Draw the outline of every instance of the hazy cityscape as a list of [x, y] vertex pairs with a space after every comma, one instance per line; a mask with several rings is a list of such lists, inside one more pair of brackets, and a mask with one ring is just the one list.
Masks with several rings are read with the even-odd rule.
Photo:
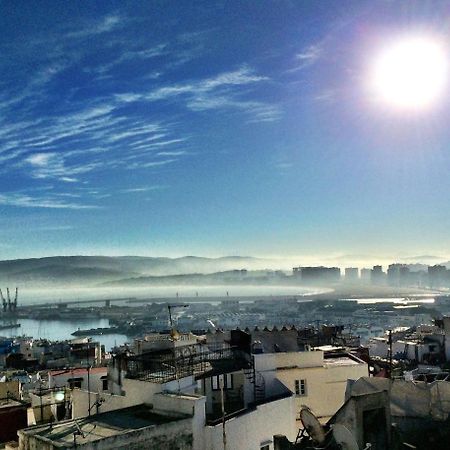
[[237, 1], [43, 2], [0, 2], [0, 172], [0, 450], [121, 450], [367, 450], [448, 449], [450, 435], [450, 213], [446, 205], [449, 197], [450, 7], [447, 1], [285, 0]]

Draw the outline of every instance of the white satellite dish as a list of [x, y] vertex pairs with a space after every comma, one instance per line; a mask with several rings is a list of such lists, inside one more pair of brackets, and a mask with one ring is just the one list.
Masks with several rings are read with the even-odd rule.
[[332, 426], [333, 437], [336, 443], [344, 450], [359, 450], [358, 444], [354, 436], [344, 425], [340, 424], [336, 424]]
[[319, 421], [311, 411], [307, 408], [303, 408], [300, 412], [300, 419], [305, 429], [310, 437], [315, 443], [320, 444], [324, 443], [326, 436], [323, 428]]

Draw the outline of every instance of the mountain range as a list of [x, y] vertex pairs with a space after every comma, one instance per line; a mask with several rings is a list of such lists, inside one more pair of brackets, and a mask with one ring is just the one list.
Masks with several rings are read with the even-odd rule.
[[[31, 287], [62, 286], [78, 286], [82, 287], [101, 286], [140, 286], [144, 285], [209, 284], [240, 282], [241, 275], [237, 271], [244, 269], [251, 271], [246, 278], [247, 282], [254, 280], [263, 282], [264, 275], [270, 277], [270, 273], [257, 273], [265, 269], [271, 270], [280, 268], [286, 270], [294, 266], [285, 261], [242, 256], [230, 256], [215, 258], [187, 256], [177, 258], [159, 257], [120, 256], [116, 257], [102, 256], [55, 256], [53, 257], [7, 260], [0, 261], [0, 287], [12, 286]], [[427, 265], [416, 262], [407, 264], [411, 271], [427, 270]], [[440, 263], [450, 268], [450, 261]]]
[[177, 258], [123, 256], [119, 257], [97, 256], [57, 256], [51, 257], [10, 260], [0, 261], [0, 286], [8, 284], [15, 284], [31, 286], [60, 285], [71, 285], [90, 286], [130, 279], [138, 279], [144, 277], [166, 277], [190, 274], [207, 274], [238, 269], [259, 269], [264, 268], [264, 260], [258, 258], [235, 256], [212, 258], [189, 256]]

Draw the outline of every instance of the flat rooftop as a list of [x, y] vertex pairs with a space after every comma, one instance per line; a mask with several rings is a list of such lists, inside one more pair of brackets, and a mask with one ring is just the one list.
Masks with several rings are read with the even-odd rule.
[[340, 356], [342, 357], [338, 357], [328, 358], [324, 360], [324, 365], [333, 367], [334, 366], [356, 366], [362, 364], [366, 364], [362, 361], [359, 361], [348, 356]]
[[77, 444], [81, 445], [89, 442], [93, 442], [118, 435], [128, 431], [131, 431], [185, 419], [188, 416], [182, 416], [178, 417], [161, 415], [152, 412], [151, 408], [145, 405], [140, 405], [100, 414], [94, 416], [56, 423], [51, 426], [49, 424], [29, 428], [22, 430], [25, 434], [33, 436], [44, 441], [51, 441], [54, 445], [64, 447], [73, 445], [75, 434]]
[[23, 406], [25, 403], [18, 401], [14, 399], [0, 399], [0, 408], [8, 408], [12, 407]]

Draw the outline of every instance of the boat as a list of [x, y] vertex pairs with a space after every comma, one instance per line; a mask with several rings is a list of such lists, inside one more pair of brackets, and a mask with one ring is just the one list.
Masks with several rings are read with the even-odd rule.
[[10, 323], [8, 324], [4, 324], [0, 325], [0, 330], [4, 330], [9, 329], [22, 327], [20, 323]]
[[90, 336], [95, 335], [112, 334], [117, 333], [119, 329], [118, 327], [108, 327], [104, 328], [100, 328], [84, 329], [79, 329], [72, 333], [71, 334], [71, 335], [76, 336]]

